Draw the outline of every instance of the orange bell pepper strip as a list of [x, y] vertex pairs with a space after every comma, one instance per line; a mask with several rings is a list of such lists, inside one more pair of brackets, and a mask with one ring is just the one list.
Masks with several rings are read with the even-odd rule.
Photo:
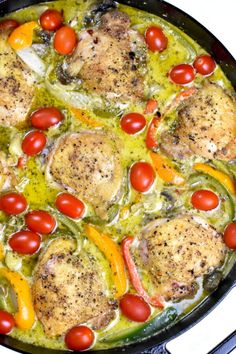
[[205, 173], [211, 176], [217, 180], [223, 185], [224, 185], [227, 190], [231, 193], [235, 195], [236, 193], [234, 182], [228, 175], [223, 172], [213, 168], [210, 166], [206, 164], [202, 163], [198, 163], [194, 165], [194, 170]]
[[125, 260], [127, 268], [128, 268], [130, 279], [133, 286], [139, 295], [143, 297], [143, 299], [153, 306], [163, 308], [164, 306], [163, 302], [160, 295], [157, 295], [153, 297], [150, 297], [144, 288], [141, 282], [134, 260], [133, 260], [131, 255], [130, 248], [134, 240], [134, 238], [129, 236], [122, 240], [122, 246], [123, 256]]
[[38, 27], [38, 26], [37, 22], [33, 21], [31, 21], [23, 24], [16, 28], [10, 35], [8, 39], [8, 42], [13, 49], [17, 51], [21, 50], [28, 47], [32, 45], [33, 39], [33, 35], [34, 29]]
[[150, 151], [150, 156], [151, 158], [156, 171], [160, 178], [164, 180], [165, 182], [173, 184], [179, 186], [184, 184], [185, 180], [183, 176], [173, 167], [169, 159], [157, 153], [151, 152]]
[[152, 120], [148, 128], [146, 138], [146, 145], [148, 149], [154, 149], [158, 147], [157, 135], [157, 131], [160, 121], [160, 117], [156, 116], [152, 119]]
[[35, 321], [35, 314], [31, 298], [30, 287], [26, 279], [23, 278], [19, 273], [11, 271], [6, 268], [0, 268], [0, 276], [4, 277], [9, 281], [13, 288], [15, 292], [17, 299], [18, 310], [14, 316], [16, 324], [20, 329], [26, 330], [32, 328]]
[[114, 282], [116, 289], [116, 298], [119, 298], [125, 294], [127, 290], [128, 280], [125, 269], [125, 265], [119, 246], [108, 236], [99, 232], [93, 227], [87, 224], [85, 227], [85, 231], [88, 238], [90, 240], [96, 245], [105, 256], [108, 260], [111, 266]]
[[144, 114], [149, 114], [153, 113], [157, 110], [158, 104], [158, 102], [154, 99], [150, 99], [149, 101], [148, 99], [144, 112]]
[[82, 110], [71, 107], [69, 109], [72, 114], [80, 121], [85, 124], [86, 124], [92, 127], [100, 127], [104, 126], [100, 123], [88, 117], [86, 113]]

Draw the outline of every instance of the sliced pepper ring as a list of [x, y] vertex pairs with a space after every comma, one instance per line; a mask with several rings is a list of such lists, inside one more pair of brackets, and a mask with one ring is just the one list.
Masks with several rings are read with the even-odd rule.
[[131, 282], [133, 286], [139, 295], [143, 297], [144, 300], [153, 306], [163, 308], [164, 306], [163, 300], [159, 294], [153, 297], [150, 297], [144, 288], [142, 284], [134, 261], [132, 258], [131, 251], [130, 253], [130, 248], [134, 240], [134, 238], [129, 236], [125, 238], [124, 238], [122, 242], [122, 249], [124, 258], [128, 269]]

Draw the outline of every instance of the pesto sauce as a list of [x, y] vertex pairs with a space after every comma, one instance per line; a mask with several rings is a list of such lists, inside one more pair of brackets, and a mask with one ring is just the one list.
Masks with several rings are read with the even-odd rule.
[[[157, 99], [160, 110], [167, 106], [173, 98], [183, 88], [170, 82], [167, 74], [172, 66], [184, 62], [192, 62], [195, 56], [205, 52], [197, 43], [184, 33], [166, 21], [154, 15], [123, 5], [119, 5], [119, 9], [129, 15], [133, 27], [142, 33], [150, 25], [159, 25], [163, 27], [168, 37], [169, 42], [168, 47], [163, 53], [148, 53], [148, 81], [157, 89], [153, 98]], [[144, 204], [153, 204], [155, 209], [163, 200], [159, 192], [165, 188], [164, 182], [158, 177], [151, 193], [141, 195], [134, 191], [127, 191], [123, 201], [131, 208], [127, 214], [124, 206], [122, 206], [119, 218], [114, 225], [105, 225], [102, 230], [119, 242], [124, 235], [132, 234], [137, 235], [144, 222], [144, 218], [152, 215], [161, 216], [161, 210], [145, 210]], [[30, 209], [46, 209], [50, 206], [54, 207], [54, 200], [59, 191], [57, 187], [51, 185], [45, 180], [44, 161], [38, 157], [28, 159], [27, 168], [17, 173], [18, 182], [23, 186], [22, 191], [30, 205]], [[122, 163], [125, 170], [136, 160], [150, 160], [145, 143], [145, 132], [134, 136], [125, 134], [120, 128], [118, 117], [105, 117], [101, 114], [87, 110], [86, 114], [92, 119], [101, 123], [109, 134], [115, 133], [121, 143]], [[62, 1], [61, 0], [29, 7], [18, 11], [8, 16], [16, 19], [23, 23], [29, 21], [38, 21], [39, 15], [49, 7], [62, 10], [66, 22], [76, 19], [77, 23], [76, 29], [80, 30], [84, 12], [91, 6], [91, 1], [75, 0]], [[50, 129], [47, 134], [49, 143], [53, 143], [54, 139], [67, 131], [80, 131], [91, 127], [77, 120], [65, 105], [50, 95], [41, 82], [37, 89], [31, 112], [42, 106], [55, 106], [62, 110], [65, 119], [59, 127]], [[45, 336], [41, 325], [38, 321], [31, 330], [25, 331], [15, 328], [10, 335], [25, 342], [53, 349], [65, 349], [63, 337], [50, 339]], [[90, 241], [86, 240], [82, 235], [78, 235], [84, 251], [89, 250], [101, 263], [104, 270], [104, 278], [111, 292], [114, 291], [109, 264], [105, 258]], [[114, 324], [107, 329], [98, 332], [98, 341], [93, 349], [105, 349], [111, 346], [99, 343], [99, 337], [117, 331], [122, 328], [137, 327], [138, 325], [119, 315]], [[199, 280], [199, 288], [194, 298], [181, 300], [175, 304], [180, 313], [187, 313], [204, 299], [205, 295]], [[220, 82], [227, 89], [232, 90], [231, 84], [224, 75], [219, 65], [211, 77], [211, 81]], [[0, 127], [1, 140], [0, 145], [0, 150], [7, 152], [10, 141], [11, 129]], [[23, 263], [22, 272], [30, 279], [36, 259], [31, 262], [23, 256]], [[187, 161], [185, 165], [179, 166], [184, 174], [188, 175], [192, 161]], [[45, 60], [49, 63], [54, 60], [58, 60], [58, 56], [50, 53]], [[138, 112], [143, 112], [143, 105], [138, 106], [130, 106], [128, 110], [134, 110]], [[152, 286], [149, 281], [148, 276], [143, 273], [143, 280], [150, 290]], [[194, 82], [199, 83], [204, 79], [199, 75]], [[168, 120], [173, 121], [176, 117], [174, 113]], [[153, 116], [147, 116], [147, 121], [151, 120]], [[161, 310], [154, 310], [154, 316]], [[55, 238], [56, 234], [49, 237]], [[166, 120], [165, 124], [169, 124]]]

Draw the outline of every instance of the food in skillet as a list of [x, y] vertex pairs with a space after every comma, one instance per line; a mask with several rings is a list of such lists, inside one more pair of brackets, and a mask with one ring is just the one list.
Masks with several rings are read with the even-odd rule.
[[134, 101], [140, 99], [144, 99], [144, 73], [146, 66], [146, 47], [144, 39], [137, 31], [130, 29], [130, 20], [128, 15], [122, 12], [116, 11], [111, 11], [101, 16], [100, 23], [97, 30], [92, 29], [81, 31], [78, 38], [78, 44], [70, 59], [65, 62], [65, 69], [67, 76], [80, 78], [87, 90], [94, 91], [100, 95], [108, 99], [121, 101], [126, 100]]
[[235, 262], [235, 241], [236, 113], [235, 92], [214, 59], [185, 34], [159, 17], [107, 0], [98, 3], [70, 0], [66, 2], [58, 0], [33, 6], [11, 14], [0, 22], [1, 45], [0, 66], [1, 91], [0, 146], [0, 333], [7, 334], [24, 342], [58, 350], [106, 349], [131, 344], [156, 334], [164, 328], [173, 324], [215, 290]]
[[178, 108], [178, 117], [176, 129], [171, 133], [163, 133], [161, 145], [164, 152], [175, 158], [180, 159], [193, 154], [199, 155], [207, 159], [212, 159], [216, 158], [222, 160], [231, 161], [236, 155], [236, 142], [235, 138], [236, 124], [236, 104], [229, 95], [218, 85], [212, 83], [208, 83], [204, 85], [195, 93], [190, 98], [185, 100]]
[[70, 190], [75, 193], [87, 203], [90, 203], [95, 210], [96, 214], [102, 219], [108, 219], [109, 208], [114, 203], [119, 200], [122, 195], [123, 170], [120, 160], [117, 138], [116, 136], [107, 136], [103, 133], [90, 130], [86, 132], [76, 133], [63, 136], [56, 142], [55, 146], [50, 154], [47, 168], [49, 176], [57, 183], [63, 187]]
[[141, 261], [148, 269], [151, 275], [153, 283], [158, 290], [156, 291], [167, 299], [173, 299], [182, 297], [190, 294], [194, 292], [194, 283], [196, 278], [200, 275], [206, 273], [208, 269], [217, 267], [223, 261], [225, 254], [225, 247], [221, 235], [218, 233], [202, 219], [198, 220], [195, 216], [184, 215], [171, 219], [160, 219], [153, 221], [144, 227], [141, 233], [139, 250]]
[[37, 316], [42, 323], [47, 336], [51, 337], [63, 334], [71, 328], [79, 323], [87, 323], [95, 329], [105, 328], [115, 316], [113, 308], [117, 307], [109, 300], [106, 295], [105, 283], [102, 278], [96, 277], [100, 267], [97, 261], [87, 253], [75, 255], [72, 255], [76, 248], [76, 243], [73, 239], [61, 237], [52, 242], [40, 259], [34, 274], [32, 290], [32, 295]]
[[34, 95], [35, 86], [35, 78], [34, 74], [17, 56], [14, 50], [10, 46], [7, 41], [10, 32], [6, 29], [0, 29], [0, 82], [1, 86], [0, 91], [0, 124], [6, 126], [16, 126], [24, 123], [31, 106]]

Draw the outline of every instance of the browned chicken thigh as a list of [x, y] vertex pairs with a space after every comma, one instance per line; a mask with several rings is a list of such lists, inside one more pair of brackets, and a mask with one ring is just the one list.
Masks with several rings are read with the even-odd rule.
[[35, 78], [32, 73], [18, 57], [7, 42], [8, 35], [7, 31], [0, 30], [0, 125], [7, 126], [15, 126], [22, 125], [25, 121], [34, 96], [34, 90]]
[[206, 83], [191, 97], [185, 100], [178, 109], [178, 117], [176, 129], [172, 132], [164, 132], [161, 137], [161, 149], [169, 155], [175, 158], [181, 159], [187, 156], [198, 155], [208, 159], [219, 159], [228, 161], [236, 158], [236, 104], [219, 85], [211, 83]]
[[66, 74], [72, 77], [77, 77], [81, 79], [84, 88], [107, 99], [118, 101], [131, 100], [135, 101], [144, 98], [144, 74], [146, 66], [146, 47], [144, 39], [138, 32], [130, 28], [130, 20], [127, 14], [115, 10], [102, 15], [99, 27], [81, 31], [79, 34], [79, 41], [74, 53], [64, 64], [66, 70]]
[[45, 333], [48, 337], [52, 337], [64, 334], [72, 327], [86, 322], [90, 324], [94, 329], [99, 329], [106, 326], [115, 316], [114, 303], [110, 302], [106, 294], [107, 290], [103, 279], [101, 275], [102, 271], [97, 260], [91, 255], [82, 251], [78, 256], [73, 254], [76, 248], [75, 240], [68, 237], [61, 237], [51, 242], [39, 259], [33, 278], [32, 293], [35, 310], [38, 318], [42, 323]]
[[74, 133], [63, 136], [56, 143], [50, 155], [47, 168], [49, 174], [56, 183], [70, 190], [75, 193], [87, 203], [93, 207], [97, 215], [102, 219], [106, 219], [108, 215], [108, 211], [109, 207], [119, 200], [121, 196], [123, 177], [123, 171], [120, 159], [117, 141], [116, 137], [107, 136], [104, 132], [85, 131], [80, 133]]
[[173, 219], [166, 219], [156, 220], [147, 225], [143, 230], [141, 234], [140, 251], [141, 266], [145, 268], [150, 273], [151, 279], [156, 288], [158, 293], [163, 296], [166, 300], [179, 298], [194, 293], [194, 283], [197, 277], [204, 274], [223, 263], [226, 249], [222, 237], [210, 225], [194, 216], [184, 215]]

